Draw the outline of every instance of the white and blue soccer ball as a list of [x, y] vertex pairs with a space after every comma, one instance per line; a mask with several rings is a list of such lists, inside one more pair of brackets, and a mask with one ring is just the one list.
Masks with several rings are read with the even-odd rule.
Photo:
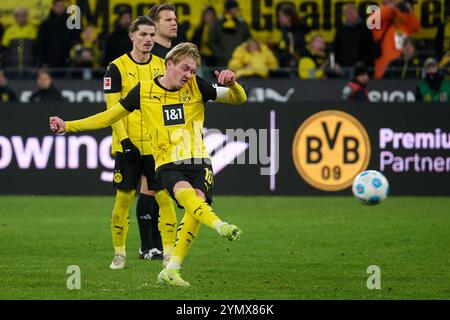
[[368, 170], [360, 173], [356, 176], [353, 182], [352, 186], [352, 190], [353, 194], [361, 203], [369, 205], [375, 205], [380, 203], [384, 201], [387, 197], [389, 193], [389, 183], [385, 176], [378, 171], [374, 170]]

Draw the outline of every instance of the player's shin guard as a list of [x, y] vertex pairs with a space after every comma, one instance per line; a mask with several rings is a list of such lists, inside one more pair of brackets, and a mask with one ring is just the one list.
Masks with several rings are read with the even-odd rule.
[[187, 254], [195, 238], [198, 233], [201, 223], [199, 220], [195, 219], [192, 215], [185, 213], [183, 218], [178, 229], [174, 252], [167, 267], [168, 269], [175, 268], [179, 268]]
[[161, 236], [162, 243], [163, 249], [164, 254], [171, 255], [175, 244], [176, 236], [176, 230], [177, 218], [175, 208], [172, 199], [169, 194], [166, 190], [163, 190], [156, 192], [155, 197], [157, 202], [159, 206], [159, 217], [158, 226]]
[[154, 248], [162, 249], [159, 231], [158, 230], [158, 219], [159, 209], [158, 205], [154, 196], [149, 195], [141, 193], [138, 200], [136, 209], [136, 213], [140, 236], [141, 242], [141, 246], [140, 250], [144, 252]]
[[185, 209], [187, 213], [191, 215], [196, 219], [203, 223], [209, 227], [215, 229], [217, 225], [222, 222], [216, 215], [212, 210], [212, 209], [202, 198], [198, 196], [193, 188], [181, 188], [176, 192], [175, 196], [177, 200]]
[[134, 198], [135, 190], [117, 190], [115, 203], [112, 214], [111, 224], [111, 228], [113, 244], [115, 249], [115, 253], [120, 254], [125, 254], [125, 246], [129, 223], [129, 209]]

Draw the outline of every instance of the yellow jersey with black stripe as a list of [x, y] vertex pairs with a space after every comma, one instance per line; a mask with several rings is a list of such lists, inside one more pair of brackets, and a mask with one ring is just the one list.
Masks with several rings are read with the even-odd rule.
[[157, 77], [152, 81], [143, 81], [138, 84], [121, 103], [129, 111], [140, 109], [144, 117], [149, 123], [149, 131], [156, 167], [169, 163], [182, 161], [188, 159], [201, 159], [210, 158], [203, 142], [204, 104], [207, 100], [216, 100], [216, 90], [214, 85], [194, 75], [180, 90], [172, 90], [164, 88]]
[[[108, 109], [118, 103], [120, 99], [126, 96], [129, 92], [138, 82], [151, 80], [155, 77], [164, 73], [165, 69], [165, 65], [164, 60], [152, 54], [147, 62], [141, 63], [134, 61], [130, 53], [126, 53], [113, 61], [108, 66], [104, 78], [104, 83], [103, 85]], [[135, 146], [138, 148], [142, 155], [147, 155], [152, 154], [149, 134], [140, 110], [137, 110], [122, 120], [126, 133]], [[123, 152], [120, 142], [125, 138], [113, 124], [112, 153]]]
[[208, 159], [209, 155], [203, 142], [204, 104], [209, 100], [231, 104], [242, 104], [247, 98], [244, 89], [236, 82], [228, 87], [222, 87], [204, 80], [194, 75], [180, 90], [170, 90], [163, 87], [159, 81], [159, 77], [149, 81], [143, 81], [139, 83], [130, 91], [128, 95], [111, 109], [83, 119], [65, 122], [65, 132], [79, 132], [104, 128], [140, 109], [150, 135], [151, 146], [153, 150], [153, 156], [155, 160], [156, 168], [168, 163], [186, 163], [191, 164], [196, 163], [195, 159]]

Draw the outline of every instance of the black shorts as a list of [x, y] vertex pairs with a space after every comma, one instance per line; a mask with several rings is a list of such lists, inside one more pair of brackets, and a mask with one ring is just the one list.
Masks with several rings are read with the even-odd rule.
[[113, 185], [120, 190], [125, 190], [136, 189], [140, 181], [141, 175], [145, 175], [147, 179], [148, 190], [162, 190], [161, 186], [156, 179], [155, 174], [155, 162], [152, 155], [147, 155], [141, 156], [139, 160], [132, 162], [128, 161], [121, 152], [116, 152], [115, 159], [115, 164], [113, 180]]
[[[202, 163], [196, 164], [197, 163], [189, 164], [179, 164], [171, 163], [163, 165], [156, 170], [156, 177], [161, 186], [168, 191], [172, 198], [176, 201], [173, 191], [175, 184], [180, 181], [186, 181], [190, 183], [193, 188], [201, 190], [205, 195], [207, 204], [212, 204], [213, 192], [214, 176], [211, 164], [209, 159], [203, 159]], [[178, 206], [181, 207], [178, 203], [177, 201]]]

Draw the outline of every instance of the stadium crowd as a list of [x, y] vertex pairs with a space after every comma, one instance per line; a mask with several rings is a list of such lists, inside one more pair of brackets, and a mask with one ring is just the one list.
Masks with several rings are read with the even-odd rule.
[[[370, 30], [355, 4], [349, 3], [343, 6], [344, 23], [337, 27], [333, 43], [326, 43], [322, 34], [312, 31], [298, 15], [294, 6], [288, 3], [280, 6], [277, 13], [278, 26], [281, 32], [281, 41], [263, 43], [252, 37], [248, 24], [239, 14], [239, 3], [234, 0], [227, 0], [221, 13], [210, 6], [206, 7], [190, 39], [184, 29], [179, 26], [177, 38], [172, 45], [189, 40], [197, 45], [202, 55], [202, 77], [211, 78], [213, 68], [229, 68], [235, 71], [239, 78], [276, 78], [313, 79], [346, 78], [351, 79], [343, 92], [343, 98], [353, 100], [368, 100], [366, 87], [370, 79], [417, 79], [418, 83], [416, 96], [418, 100], [450, 101], [450, 17], [438, 27], [434, 43], [430, 46], [414, 40], [414, 35], [421, 27], [409, 0], [383, 0], [381, 6], [381, 29]], [[49, 14], [38, 27], [29, 22], [27, 8], [18, 7], [14, 13], [14, 23], [8, 26], [0, 26], [1, 60], [0, 83], [0, 101], [16, 100], [14, 90], [7, 85], [7, 79], [34, 79], [38, 75], [38, 85], [32, 101], [59, 100], [60, 96], [52, 84], [52, 78], [65, 77], [87, 79], [102, 77], [106, 66], [116, 58], [131, 50], [132, 46], [128, 33], [132, 18], [131, 12], [123, 11], [119, 14], [114, 30], [108, 34], [102, 34], [94, 25], [86, 25], [80, 30], [66, 28], [67, 17], [65, 0], [54, 0]], [[42, 74], [49, 77], [46, 85], [42, 88]]]

